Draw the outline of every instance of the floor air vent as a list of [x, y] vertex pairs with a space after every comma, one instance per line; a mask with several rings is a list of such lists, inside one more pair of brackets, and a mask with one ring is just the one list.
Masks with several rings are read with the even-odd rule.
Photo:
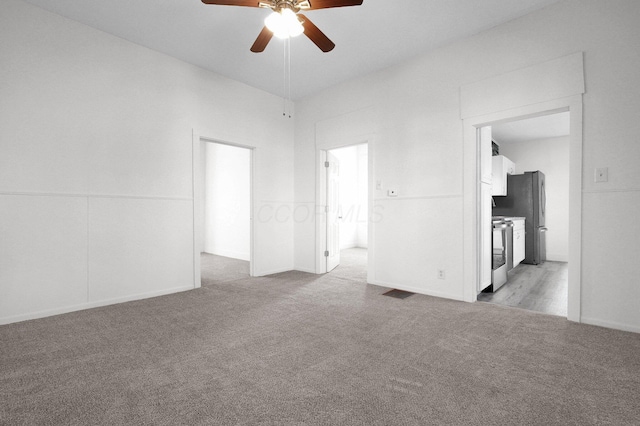
[[415, 293], [402, 290], [394, 289], [383, 294], [383, 295], [401, 299], [404, 299], [410, 296], [415, 294]]

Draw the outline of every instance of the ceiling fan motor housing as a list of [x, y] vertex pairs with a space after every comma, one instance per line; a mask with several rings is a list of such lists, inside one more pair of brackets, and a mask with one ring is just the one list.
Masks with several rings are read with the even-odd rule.
[[260, 7], [269, 8], [277, 12], [283, 11], [281, 10], [285, 9], [289, 9], [296, 13], [301, 10], [308, 9], [312, 8], [308, 0], [273, 0], [269, 2], [260, 1]]

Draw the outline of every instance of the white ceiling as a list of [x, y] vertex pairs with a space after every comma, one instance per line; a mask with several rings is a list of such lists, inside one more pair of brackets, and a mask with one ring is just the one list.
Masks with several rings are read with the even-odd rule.
[[[291, 98], [295, 100], [317, 92], [332, 85], [385, 68], [419, 54], [524, 15], [559, 0], [405, 0], [401, 1], [365, 0], [361, 6], [308, 11], [304, 14], [337, 44], [331, 53], [323, 53], [303, 35], [291, 41]], [[283, 41], [274, 38], [263, 53], [253, 54], [249, 49], [263, 26], [269, 10], [246, 7], [207, 5], [197, 0], [24, 0], [29, 3], [179, 59], [283, 97]]]
[[509, 122], [492, 126], [492, 137], [494, 141], [500, 145], [538, 140], [557, 137], [568, 136], [570, 133], [570, 112], [565, 112], [542, 116], [516, 121]]

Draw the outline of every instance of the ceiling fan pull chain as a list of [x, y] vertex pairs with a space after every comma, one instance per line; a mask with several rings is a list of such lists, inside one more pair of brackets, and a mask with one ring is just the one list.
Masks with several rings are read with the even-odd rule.
[[286, 115], [286, 39], [283, 44], [283, 115], [284, 118]]
[[291, 98], [291, 45], [290, 38], [286, 40], [287, 50], [287, 59], [288, 71], [287, 75], [288, 81], [288, 91], [287, 96], [289, 104], [288, 103], [288, 108], [289, 112], [288, 117], [291, 118], [291, 107], [292, 103]]
[[291, 53], [290, 44], [290, 39], [283, 39], [283, 50], [283, 117], [292, 118], [291, 109], [291, 61], [290, 57]]

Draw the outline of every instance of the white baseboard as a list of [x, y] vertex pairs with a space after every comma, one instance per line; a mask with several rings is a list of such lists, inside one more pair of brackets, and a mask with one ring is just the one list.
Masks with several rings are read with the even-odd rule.
[[568, 256], [567, 254], [547, 253], [546, 256], [546, 260], [550, 261], [561, 262], [568, 262], [569, 260]]
[[598, 319], [586, 317], [581, 317], [581, 322], [585, 324], [593, 325], [611, 329], [637, 333], [640, 333], [640, 326], [626, 324]]
[[316, 274], [316, 273], [315, 269], [313, 269], [302, 267], [295, 267], [295, 265], [293, 270], [307, 273]]
[[0, 325], [4, 325], [24, 321], [48, 317], [63, 314], [99, 307], [117, 304], [131, 301], [144, 299], [166, 295], [195, 289], [193, 286], [183, 286], [163, 290], [117, 298], [92, 302], [52, 309], [34, 312], [7, 317], [0, 318]]
[[344, 250], [354, 248], [358, 246], [356, 242], [354, 241], [352, 242], [350, 242], [343, 244], [340, 245], [340, 250]]
[[250, 261], [250, 253], [238, 252], [230, 250], [218, 249], [213, 249], [215, 250], [205, 251], [205, 253], [236, 259], [247, 261]]
[[286, 272], [292, 271], [294, 269], [292, 268], [281, 268], [283, 269], [278, 269], [263, 271], [255, 271], [254, 274], [255, 277], [259, 277], [276, 274]]
[[357, 243], [353, 242], [355, 243], [345, 245], [340, 247], [340, 250], [345, 250], [355, 248], [359, 248], [366, 249], [368, 248], [366, 244], [362, 245], [364, 244]]
[[368, 282], [368, 284], [372, 284], [384, 287], [412, 292], [414, 293], [447, 299], [459, 301], [463, 301], [463, 297], [455, 294], [433, 291], [415, 287], [399, 284], [394, 284], [385, 282], [378, 280], [373, 280]]

